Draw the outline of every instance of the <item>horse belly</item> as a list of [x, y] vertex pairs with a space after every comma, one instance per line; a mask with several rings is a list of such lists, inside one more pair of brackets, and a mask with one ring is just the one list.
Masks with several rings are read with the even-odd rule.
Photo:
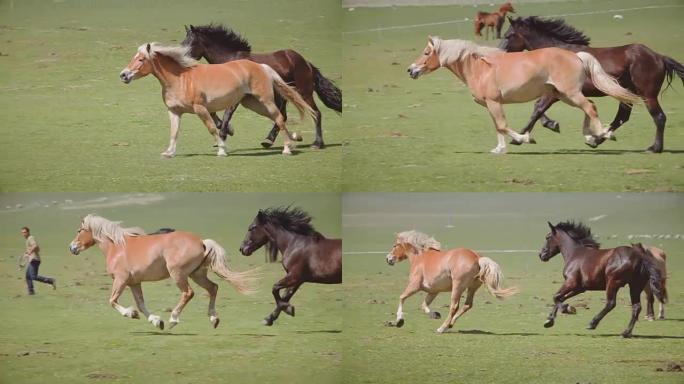
[[545, 93], [552, 92], [554, 87], [546, 82], [545, 79], [537, 78], [525, 83], [512, 84], [505, 87], [501, 87], [501, 97], [503, 103], [522, 103], [531, 101], [538, 98]]
[[213, 95], [209, 93], [205, 94], [205, 107], [211, 112], [215, 112], [227, 109], [236, 105], [241, 101], [244, 96], [244, 92], [234, 92], [229, 94], [225, 94], [218, 93]]
[[451, 291], [452, 285], [452, 281], [450, 276], [443, 274], [433, 279], [423, 279], [423, 290], [434, 293], [438, 292], [442, 292]]

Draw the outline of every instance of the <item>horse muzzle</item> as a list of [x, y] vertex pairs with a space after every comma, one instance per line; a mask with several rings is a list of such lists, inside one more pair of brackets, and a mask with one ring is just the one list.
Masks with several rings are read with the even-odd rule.
[[397, 262], [392, 254], [388, 254], [390, 255], [387, 255], [386, 260], [388, 264], [388, 265], [392, 266]]
[[251, 245], [243, 245], [245, 244], [241, 245], [239, 249], [240, 253], [244, 256], [250, 256], [253, 252], [253, 251], [250, 246]]
[[407, 71], [412, 79], [417, 79], [422, 73], [422, 71], [423, 67], [419, 67], [412, 64], [407, 70]]
[[133, 80], [136, 73], [135, 71], [131, 71], [127, 69], [125, 69], [121, 71], [119, 76], [122, 81], [126, 84], [128, 84]]
[[71, 243], [69, 246], [69, 248], [70, 252], [74, 255], [78, 255], [80, 252], [80, 248], [78, 244]]

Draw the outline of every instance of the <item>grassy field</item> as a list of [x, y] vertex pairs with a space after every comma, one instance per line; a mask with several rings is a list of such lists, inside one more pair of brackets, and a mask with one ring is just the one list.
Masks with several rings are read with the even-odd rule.
[[[684, 218], [681, 212], [682, 196], [669, 194], [477, 194], [353, 194], [345, 196], [343, 226], [345, 253], [344, 383], [641, 383], [682, 383], [682, 372], [667, 372], [668, 363], [684, 364], [684, 304], [684, 283], [680, 275], [684, 264], [680, 256], [684, 250]], [[630, 243], [629, 235], [670, 235], [669, 239], [637, 238], [645, 243], [662, 246], [668, 253], [670, 303], [666, 307], [667, 320], [646, 323], [641, 315], [632, 339], [624, 339], [618, 335], [627, 325], [630, 315], [628, 291], [623, 288], [618, 295], [618, 305], [594, 331], [584, 330], [589, 321], [604, 305], [602, 292], [585, 293], [568, 301], [578, 309], [577, 315], [559, 315], [555, 327], [548, 329], [541, 327], [550, 309], [551, 298], [562, 282], [562, 258], [558, 256], [545, 264], [537, 256], [548, 229], [546, 221], [556, 222], [570, 218], [585, 220], [606, 247]], [[417, 228], [436, 237], [446, 247], [466, 246], [479, 250], [500, 264], [506, 276], [504, 286], [517, 285], [522, 292], [506, 301], [497, 301], [482, 289], [476, 295], [473, 309], [458, 321], [450, 332], [440, 335], [434, 333], [442, 320], [432, 320], [419, 310], [424, 293], [409, 298], [404, 306], [406, 322], [402, 329], [383, 327], [383, 321], [394, 320], [399, 296], [405, 287], [409, 265], [406, 261], [390, 268], [384, 259], [394, 240], [394, 232]], [[446, 315], [449, 294], [441, 294], [431, 307]], [[521, 250], [516, 253], [501, 253], [502, 250]]]
[[[474, 103], [469, 91], [455, 76], [444, 69], [414, 81], [405, 72], [425, 46], [428, 34], [448, 38], [474, 39], [472, 21], [453, 23], [466, 17], [472, 18], [478, 10], [491, 10], [490, 6], [470, 6], [375, 8], [346, 11], [343, 18], [343, 45], [345, 106], [344, 191], [681, 191], [684, 187], [682, 152], [684, 148], [684, 89], [679, 79], [661, 95], [661, 104], [668, 117], [665, 138], [666, 153], [658, 155], [642, 153], [653, 141], [655, 127], [644, 106], [636, 107], [629, 122], [617, 132], [618, 141], [606, 143], [597, 149], [586, 148], [581, 135], [582, 112], [561, 103], [551, 108], [547, 114], [561, 123], [561, 135], [538, 126], [533, 132], [538, 144], [519, 147], [511, 146], [506, 156], [493, 156], [489, 152], [496, 144], [495, 130], [486, 109]], [[684, 63], [684, 50], [680, 42], [684, 36], [680, 21], [684, 16], [682, 1], [598, 0], [515, 4], [519, 16], [573, 14], [658, 5], [677, 7], [565, 16], [568, 23], [586, 32], [592, 39], [592, 46], [611, 46], [639, 42]], [[505, 105], [506, 115], [511, 126], [520, 129], [527, 123], [533, 104]], [[609, 98], [596, 98], [598, 109], [604, 125], [611, 122], [617, 110], [617, 102]], [[624, 16], [621, 21], [612, 17], [618, 13]], [[436, 26], [422, 24], [445, 22]], [[499, 44], [491, 40], [485, 44]]]
[[151, 76], [125, 86], [117, 76], [128, 63], [139, 45], [151, 41], [178, 45], [185, 35], [184, 24], [224, 23], [247, 37], [257, 53], [292, 47], [318, 67], [333, 82], [341, 79], [339, 1], [232, 1], [202, 0], [190, 2], [145, 0], [105, 1], [8, 1], [0, 1], [0, 146], [3, 152], [0, 167], [0, 191], [338, 191], [341, 175], [342, 118], [319, 102], [323, 115], [324, 138], [329, 148], [319, 151], [308, 148], [314, 137], [312, 121], [290, 126], [304, 135], [297, 156], [281, 157], [282, 138], [271, 151], [262, 149], [259, 144], [272, 126], [269, 120], [242, 108], [233, 116], [237, 134], [228, 141], [229, 157], [217, 159], [212, 139], [197, 116], [187, 115], [182, 118], [177, 157], [170, 160], [161, 159], [160, 154], [168, 145], [169, 119], [160, 95], [160, 84]]
[[[292, 301], [297, 310], [295, 319], [284, 314], [272, 328], [261, 325], [261, 319], [273, 309], [271, 285], [283, 275], [281, 264], [263, 265], [263, 253], [257, 252], [249, 258], [239, 255], [238, 248], [248, 226], [259, 208], [295, 203], [309, 211], [317, 228], [328, 236], [340, 236], [340, 198], [335, 194], [221, 194], [105, 195], [65, 193], [61, 194], [0, 194], [0, 290], [0, 320], [4, 326], [0, 336], [0, 383], [144, 383], [224, 383], [228, 381], [243, 383], [289, 382], [330, 383], [339, 381], [342, 358], [342, 326], [340, 285], [304, 285]], [[168, 226], [188, 230], [216, 240], [228, 250], [230, 267], [240, 271], [261, 265], [263, 274], [259, 292], [254, 296], [242, 296], [211, 273], [210, 278], [219, 283], [218, 311], [222, 322], [215, 331], [205, 316], [209, 297], [194, 284], [197, 294], [183, 312], [180, 324], [172, 330], [158, 331], [147, 322], [123, 318], [108, 305], [111, 278], [105, 274], [105, 260], [98, 248], [94, 248], [74, 257], [68, 251], [68, 244], [73, 239], [81, 216], [91, 212], [151, 230]], [[17, 270], [16, 258], [24, 249], [19, 227], [29, 225], [42, 248], [41, 274], [57, 277], [58, 290], [38, 283], [36, 296], [27, 296], [22, 271]], [[148, 309], [168, 320], [169, 311], [179, 300], [179, 290], [169, 281], [143, 284]], [[133, 305], [133, 298], [127, 289], [120, 302], [126, 306]]]

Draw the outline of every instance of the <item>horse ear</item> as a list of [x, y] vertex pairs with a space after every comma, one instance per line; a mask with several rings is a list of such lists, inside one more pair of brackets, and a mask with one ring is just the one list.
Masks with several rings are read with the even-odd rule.
[[189, 26], [191, 31], [194, 31], [195, 29], [196, 28], [192, 25]]
[[547, 221], [547, 223], [549, 226], [553, 234], [557, 233], [556, 232], [556, 229], [551, 223]]
[[514, 19], [510, 16], [507, 16], [508, 19], [511, 25], [515, 25], [517, 22], [518, 21]]
[[429, 45], [434, 46], [433, 36], [429, 35], [428, 36], [428, 41]]
[[264, 218], [264, 215], [262, 210], [259, 210], [257, 216], [257, 220], [259, 223], [263, 222]]
[[148, 54], [151, 52], [151, 45], [149, 42], [146, 47], [146, 50]]
[[184, 27], [186, 34], [190, 31], [190, 30], [187, 25], [184, 25]]

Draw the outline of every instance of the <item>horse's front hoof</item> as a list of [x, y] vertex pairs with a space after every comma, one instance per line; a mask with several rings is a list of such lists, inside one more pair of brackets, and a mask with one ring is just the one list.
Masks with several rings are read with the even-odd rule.
[[163, 320], [160, 320], [158, 325], [157, 326], [160, 330], [164, 330], [164, 324]]
[[558, 122], [550, 120], [551, 121], [546, 122], [543, 126], [554, 132], [559, 133], [560, 133], [560, 126]]
[[443, 334], [446, 330], [446, 328], [444, 327], [439, 327], [436, 331], [436, 333]]
[[653, 315], [647, 315], [646, 317], [645, 315], [645, 320], [653, 322], [651, 321], [655, 321], [655, 319]]
[[227, 153], [225, 151], [221, 151], [217, 153], [217, 157], [227, 157]]
[[289, 156], [293, 155], [292, 154], [291, 150], [289, 149], [291, 148], [285, 147], [282, 152], [282, 155]]
[[665, 318], [665, 316], [663, 315], [659, 315], [658, 318], [660, 320], [664, 320]]
[[320, 149], [324, 149], [325, 148], [325, 144], [321, 142], [315, 142], [309, 147], [312, 149], [316, 149], [316, 150]]
[[171, 320], [169, 322], [170, 326], [169, 324], [169, 329], [171, 329], [175, 327], [175, 326], [179, 324], [179, 321], [175, 321]]
[[499, 155], [507, 153], [506, 152], [506, 148], [504, 147], [496, 147], [490, 151], [490, 153]]
[[273, 320], [270, 318], [264, 318], [266, 319], [262, 320], [262, 324], [266, 326], [272, 326], [273, 324]]
[[214, 329], [216, 329], [218, 326], [220, 322], [220, 319], [218, 317], [211, 319], [211, 323]]
[[592, 323], [591, 323], [585, 328], [588, 330], [592, 330], [596, 329], [597, 325]]
[[514, 139], [511, 139], [509, 143], [509, 144], [514, 145], [515, 145], [519, 146], [523, 144], [523, 143], [524, 142], [520, 141]]
[[663, 151], [663, 147], [661, 146], [657, 146], [654, 144], [646, 149], [646, 152], [655, 153], [662, 153]]
[[395, 325], [397, 328], [401, 328], [404, 324], [404, 319], [402, 318], [397, 321]]
[[555, 322], [553, 319], [549, 319], [542, 325], [546, 328], [550, 328], [550, 327], [554, 326]]
[[299, 142], [301, 142], [303, 139], [303, 137], [296, 132], [293, 132], [291, 135], [292, 140]]
[[289, 315], [293, 317], [295, 316], [295, 307], [291, 305], [289, 305], [283, 309], [283, 313], [284, 312]]
[[162, 158], [166, 158], [167, 159], [173, 158], [175, 155], [174, 153], [166, 152], [162, 152], [161, 155]]
[[562, 313], [567, 314], [575, 315], [577, 312], [576, 308], [570, 305], [564, 305], [562, 309]]
[[530, 137], [528, 143], [531, 144], [537, 144], [536, 140], [534, 138]]
[[631, 338], [632, 336], [632, 332], [630, 331], [625, 331], [621, 333], [621, 334], [623, 338]]
[[434, 312], [430, 312], [430, 317], [433, 319], [439, 319], [441, 318], [441, 314], [439, 312], [433, 311]]
[[263, 148], [267, 148], [267, 149], [272, 147], [274, 143], [274, 141], [269, 139], [265, 139], [260, 143]]

